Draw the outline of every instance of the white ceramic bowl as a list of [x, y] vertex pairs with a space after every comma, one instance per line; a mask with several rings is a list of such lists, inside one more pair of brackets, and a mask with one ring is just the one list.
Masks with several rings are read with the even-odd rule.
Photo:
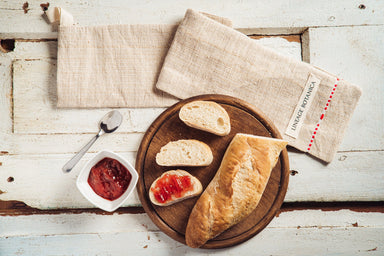
[[[120, 207], [128, 198], [133, 191], [137, 183], [138, 179], [138, 174], [134, 168], [129, 162], [119, 155], [113, 152], [109, 151], [99, 151], [97, 155], [88, 162], [80, 172], [76, 184], [79, 190], [83, 195], [86, 199], [99, 208], [109, 212], [113, 211]], [[88, 178], [91, 168], [101, 160], [107, 157], [114, 159], [118, 161], [127, 168], [131, 175], [131, 180], [129, 185], [126, 191], [118, 198], [112, 201], [103, 198], [95, 193], [91, 187], [88, 182]]]

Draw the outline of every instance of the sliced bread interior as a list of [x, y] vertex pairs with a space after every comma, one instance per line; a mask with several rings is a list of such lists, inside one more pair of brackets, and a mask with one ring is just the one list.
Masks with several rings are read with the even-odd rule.
[[165, 172], [158, 178], [153, 182], [149, 191], [149, 197], [152, 203], [156, 205], [163, 206], [171, 205], [175, 203], [201, 194], [202, 190], [202, 184], [198, 179], [187, 172], [183, 170], [178, 169]]
[[209, 146], [201, 141], [195, 140], [179, 140], [170, 142], [161, 148], [159, 153], [157, 153], [156, 158], [156, 164], [163, 166], [208, 166], [212, 162], [213, 158], [212, 152]]
[[186, 104], [180, 109], [179, 114], [179, 118], [187, 125], [191, 127], [209, 132], [220, 136], [224, 136], [229, 134], [231, 129], [229, 116], [225, 109], [217, 103], [212, 101], [193, 101]]

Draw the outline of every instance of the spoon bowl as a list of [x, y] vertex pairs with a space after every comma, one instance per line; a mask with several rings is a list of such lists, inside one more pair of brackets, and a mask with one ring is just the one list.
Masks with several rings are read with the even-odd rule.
[[121, 124], [123, 118], [120, 112], [113, 110], [106, 114], [100, 121], [99, 125], [100, 129], [98, 133], [70, 160], [64, 165], [62, 169], [64, 173], [66, 173], [70, 172], [83, 156], [100, 136], [106, 133], [111, 133], [115, 131]]
[[111, 111], [104, 116], [101, 120], [99, 125], [101, 130], [102, 130], [106, 133], [110, 133], [113, 132], [121, 125], [122, 121], [122, 117], [121, 113], [115, 110], [113, 111]]

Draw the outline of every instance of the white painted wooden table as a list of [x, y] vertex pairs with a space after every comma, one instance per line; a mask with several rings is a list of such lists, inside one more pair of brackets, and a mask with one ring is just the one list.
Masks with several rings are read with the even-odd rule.
[[309, 62], [361, 87], [363, 95], [354, 114], [337, 156], [331, 164], [325, 165], [305, 154], [293, 151], [289, 152], [292, 174], [287, 195], [280, 213], [261, 234], [238, 246], [219, 250], [192, 249], [169, 238], [154, 225], [143, 211], [136, 194], [114, 214], [107, 214], [95, 208], [81, 196], [75, 186], [75, 180], [81, 167], [100, 149], [110, 149], [120, 153], [134, 163], [136, 150], [147, 127], [165, 109], [120, 109], [124, 116], [123, 126], [117, 132], [101, 138], [71, 173], [66, 175], [61, 172], [62, 165], [97, 132], [98, 121], [109, 109], [57, 109], [55, 105], [57, 33], [45, 22], [40, 1], [2, 0], [0, 4], [0, 37], [4, 52], [0, 53], [0, 255], [196, 255], [241, 255], [246, 253], [253, 255], [384, 255], [384, 7], [384, 2], [372, 0], [360, 1], [341, 0], [337, 1], [254, 1], [250, 0], [206, 1], [138, 1], [111, 0], [107, 1], [57, 1], [49, 4], [63, 7], [73, 14], [79, 25], [135, 23], [173, 23], [181, 19], [187, 7], [231, 18], [236, 28], [263, 44], [295, 58]]

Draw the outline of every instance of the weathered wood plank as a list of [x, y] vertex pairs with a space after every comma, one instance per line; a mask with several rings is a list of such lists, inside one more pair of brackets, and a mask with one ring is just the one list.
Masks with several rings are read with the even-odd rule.
[[[384, 200], [384, 151], [373, 151], [371, 152], [347, 152], [337, 154], [336, 159], [330, 164], [326, 166], [304, 154], [289, 152], [291, 169], [298, 172], [291, 177], [285, 202], [312, 201], [377, 201]], [[0, 200], [16, 200], [21, 201], [32, 207], [42, 209], [71, 208], [89, 208], [93, 206], [81, 196], [75, 185], [75, 180], [80, 170], [87, 160], [95, 154], [89, 152], [70, 174], [63, 174], [61, 168], [74, 154], [13, 155], [6, 155], [0, 156], [0, 190], [4, 193], [0, 193]], [[136, 193], [129, 199], [125, 206], [139, 206], [140, 202]], [[133, 165], [135, 162], [135, 152], [122, 153]], [[13, 182], [7, 182], [9, 177], [13, 177]]]
[[[2, 140], [1, 151], [5, 151], [12, 155], [17, 154], [21, 155], [38, 154], [50, 154], [73, 153], [77, 152], [97, 133], [95, 128], [95, 133], [71, 134], [45, 134], [41, 135], [31, 134], [22, 134], [4, 135]], [[106, 134], [99, 138], [94, 145], [90, 148], [88, 152], [97, 152], [104, 149], [109, 149], [118, 152], [137, 151], [144, 133], [128, 133], [114, 132], [116, 133]]]
[[307, 229], [285, 228], [267, 229], [257, 237], [247, 241], [239, 246], [212, 251], [207, 249], [192, 249], [169, 238], [164, 233], [156, 232], [145, 233], [141, 232], [110, 233], [100, 234], [75, 234], [67, 235], [12, 237], [0, 239], [0, 245], [5, 255], [22, 255], [27, 252], [29, 256], [52, 255], [123, 255], [127, 254], [142, 255], [243, 255], [263, 255], [285, 255], [289, 252], [295, 255], [380, 255], [384, 252], [381, 245], [384, 241], [381, 235], [384, 231], [384, 228], [327, 228], [318, 229], [314, 228]]
[[35, 60], [40, 59], [38, 60], [50, 58], [55, 59], [57, 58], [57, 40], [43, 40], [33, 41], [19, 40], [15, 40], [15, 49], [11, 52], [7, 53], [7, 55], [14, 60], [22, 59], [25, 60]]
[[[250, 0], [240, 1], [232, 0], [224, 2], [217, 0], [208, 2], [201, 0], [189, 0], [180, 2], [171, 0], [161, 1], [145, 1], [133, 0], [128, 5], [125, 1], [117, 0], [96, 2], [72, 1], [58, 0], [51, 4], [50, 9], [53, 5], [62, 7], [72, 13], [78, 24], [83, 25], [118, 24], [133, 24], [176, 23], [182, 18], [187, 8], [200, 10], [232, 19], [236, 28], [240, 28], [252, 33], [296, 33], [308, 27], [356, 25], [371, 24], [384, 24], [384, 19], [380, 12], [384, 6], [383, 2], [372, 0], [364, 1], [364, 8], [359, 1], [342, 0], [336, 3], [330, 0], [318, 2], [314, 1], [292, 1], [285, 3], [278, 1], [270, 1], [263, 3]], [[57, 34], [52, 32], [53, 28], [47, 23], [42, 15], [41, 1], [35, 0], [29, 0], [28, 13], [24, 13], [23, 6], [24, 1], [0, 1], [0, 37], [17, 38], [55, 38]], [[8, 24], [12, 19], [12, 27]]]
[[0, 122], [0, 139], [2, 139], [3, 135], [7, 133], [12, 133], [12, 59], [4, 54], [0, 52], [0, 111], [1, 115]]
[[[0, 189], [2, 192], [0, 195], [0, 200], [15, 200], [22, 201], [32, 207], [41, 209], [64, 208], [89, 208], [94, 207], [78, 191], [76, 185], [76, 179], [80, 171], [87, 161], [96, 154], [88, 153], [83, 158], [74, 168], [70, 173], [64, 174], [60, 168], [74, 155], [31, 155], [27, 157], [22, 155], [8, 155], [0, 156], [1, 170], [0, 178], [1, 182]], [[136, 191], [128, 200], [124, 206], [136, 206], [139, 202]], [[134, 164], [135, 152], [123, 153], [119, 153], [130, 162]], [[9, 177], [13, 178], [9, 182]]]
[[[28, 215], [12, 216], [1, 216], [0, 219], [5, 228], [0, 228], [0, 237], [12, 237], [30, 235], [38, 236], [43, 235], [54, 235], [77, 234], [95, 233], [124, 232], [155, 232], [159, 230], [145, 213], [137, 214], [120, 214], [104, 215], [92, 213], [70, 214], [39, 214], [32, 216]], [[375, 227], [384, 227], [384, 213], [380, 212], [358, 212], [345, 209], [334, 211], [310, 210], [302, 210], [284, 211], [274, 218], [267, 228], [320, 228], [324, 227], [347, 228], [358, 227], [362, 228]], [[108, 225], [98, 225], [98, 223], [106, 223], [107, 221]]]
[[[382, 245], [384, 241], [382, 234], [384, 230], [384, 213], [362, 213], [345, 210], [333, 212], [327, 212], [315, 210], [305, 210], [303, 211], [283, 212], [271, 222], [269, 226], [259, 234], [241, 245], [229, 248], [217, 250], [210, 250], [192, 249], [171, 239], [157, 229], [145, 214], [98, 215], [92, 214], [79, 214], [41, 215], [10, 217], [12, 216], [1, 217], [0, 246], [3, 255], [14, 255], [28, 252], [28, 255], [105, 255], [125, 254], [127, 250], [127, 242], [129, 242], [129, 254], [142, 255], [154, 254], [159, 255], [188, 255], [192, 254], [213, 255], [242, 255], [251, 252], [258, 255], [284, 255], [288, 252], [297, 255], [365, 255], [370, 254], [377, 255], [384, 252]], [[277, 246], [276, 241], [284, 241]]]
[[307, 154], [293, 153], [289, 153], [290, 169], [299, 172], [291, 177], [285, 201], [289, 202], [296, 201], [380, 201], [384, 200], [384, 162], [384, 151], [372, 151], [370, 152], [340, 152], [336, 154], [334, 161], [327, 165], [323, 164], [317, 160], [308, 156]]
[[311, 28], [306, 32], [304, 46], [305, 60], [321, 68], [337, 75], [341, 78], [353, 83], [362, 88], [363, 93], [349, 125], [342, 144], [339, 150], [371, 150], [384, 149], [384, 110], [383, 106], [384, 98], [384, 31], [384, 26], [359, 26], [355, 27], [321, 28]]

